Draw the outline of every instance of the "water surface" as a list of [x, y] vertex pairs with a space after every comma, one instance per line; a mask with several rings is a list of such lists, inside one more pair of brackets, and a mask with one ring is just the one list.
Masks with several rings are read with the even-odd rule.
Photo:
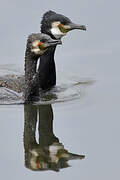
[[[68, 1], [55, 1], [57, 0], [50, 1], [46, 0], [42, 1], [28, 1], [14, 1], [16, 0], [8, 1], [1, 1], [0, 12], [0, 36], [1, 42], [0, 65], [0, 76], [13, 73], [23, 74], [24, 56], [27, 35], [33, 32], [39, 32], [41, 18], [43, 13], [50, 9], [68, 16], [75, 22], [87, 25], [87, 32], [75, 31], [68, 34], [63, 40], [63, 45], [57, 48], [55, 58], [57, 69], [57, 84], [58, 90], [53, 92], [58, 98], [49, 101], [49, 93], [45, 106], [40, 102], [32, 108], [33, 111], [29, 118], [35, 118], [36, 116], [31, 116], [37, 111], [37, 120], [36, 127], [34, 123], [26, 125], [26, 113], [29, 115], [29, 109], [26, 111], [26, 107], [21, 102], [21, 96], [18, 101], [19, 94], [14, 94], [15, 99], [6, 99], [6, 102], [1, 99], [0, 112], [0, 179], [25, 180], [35, 180], [42, 179], [46, 180], [67, 179], [71, 180], [75, 179], [86, 180], [107, 180], [120, 179], [120, 145], [119, 141], [120, 133], [120, 60], [120, 42], [119, 33], [120, 29], [119, 20], [120, 13], [119, 9], [120, 5], [120, 1], [94, 1]], [[50, 136], [45, 139], [50, 139], [49, 143], [44, 144], [40, 137], [42, 137], [41, 133], [46, 134], [45, 130], [40, 132], [41, 127], [45, 123], [39, 124], [40, 120], [39, 111], [45, 112], [44, 107], [50, 113], [47, 119], [44, 115], [47, 113], [42, 113], [44, 118], [49, 122], [49, 126], [54, 127], [46, 133]], [[13, 92], [1, 88], [2, 97], [13, 97]], [[46, 171], [32, 170], [36, 168], [40, 169], [43, 165]], [[69, 159], [73, 153], [77, 159], [71, 160]], [[85, 159], [78, 159], [78, 155], [85, 155]], [[57, 167], [49, 159], [51, 157], [52, 161], [57, 162]], [[51, 150], [52, 155], [49, 157], [49, 150]], [[92, 80], [94, 83], [84, 83]], [[19, 69], [18, 64], [22, 64]], [[34, 156], [37, 156], [36, 161]]]
[[[18, 179], [36, 179], [40, 178], [47, 179], [49, 178], [54, 179], [61, 179], [68, 178], [72, 180], [73, 178], [88, 179], [100, 179], [103, 177], [111, 179], [118, 177], [119, 167], [119, 154], [120, 148], [119, 143], [119, 96], [118, 96], [120, 88], [119, 84], [117, 80], [110, 78], [100, 79], [90, 86], [87, 86], [84, 90], [84, 96], [75, 100], [52, 104], [52, 108], [53, 114], [53, 133], [52, 135], [57, 143], [59, 142], [61, 147], [66, 151], [78, 155], [85, 155], [85, 159], [73, 160], [68, 160], [64, 162], [68, 168], [61, 168], [61, 166], [57, 167], [57, 170], [52, 170], [56, 167], [49, 168], [43, 172], [37, 172], [29, 167], [30, 161], [28, 152], [32, 152], [27, 150], [32, 148], [30, 145], [26, 151], [25, 136], [25, 109], [24, 105], [1, 105], [0, 108], [1, 119], [0, 134], [0, 143], [1, 151], [0, 156], [1, 162], [0, 166], [1, 170], [1, 177], [13, 179], [15, 177]], [[39, 134], [39, 124], [37, 124], [36, 133], [36, 143], [39, 144], [40, 143]], [[38, 155], [41, 151], [33, 142], [32, 149], [37, 149]], [[25, 156], [28, 156], [28, 161], [25, 160]], [[43, 106], [43, 112], [46, 105], [40, 105]], [[28, 142], [33, 140], [28, 138]], [[46, 118], [48, 122], [51, 119]], [[27, 137], [31, 137], [31, 135], [28, 134]], [[34, 134], [34, 127], [33, 130], [32, 136]], [[40, 158], [38, 158], [38, 162], [40, 162]], [[38, 105], [32, 105], [38, 107]], [[51, 118], [51, 115], [47, 116]], [[53, 141], [51, 143], [55, 145]], [[48, 148], [48, 142], [47, 147]]]

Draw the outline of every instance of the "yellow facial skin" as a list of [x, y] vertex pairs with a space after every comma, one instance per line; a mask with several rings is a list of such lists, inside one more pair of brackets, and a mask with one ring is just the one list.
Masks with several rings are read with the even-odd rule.
[[44, 43], [39, 40], [37, 40], [33, 42], [32, 45], [32, 50], [31, 51], [35, 53], [37, 55], [42, 55], [47, 49], [47, 48]]
[[50, 31], [51, 29], [51, 34], [57, 39], [61, 39], [62, 37], [66, 35], [66, 34], [69, 30], [70, 26], [69, 28], [69, 25], [63, 25], [60, 21], [56, 21], [51, 24], [51, 28]]
[[38, 47], [42, 50], [46, 50], [47, 48], [44, 43], [40, 41], [38, 44]]
[[51, 26], [50, 30], [52, 35], [57, 39], [60, 39], [68, 33], [66, 32], [68, 32], [75, 29], [86, 30], [86, 27], [83, 25], [78, 25], [71, 22], [69, 22], [69, 23], [65, 25], [63, 24], [59, 21], [56, 21], [52, 23]]
[[69, 32], [69, 26], [68, 25], [64, 25], [60, 23], [58, 26], [58, 27], [62, 33], [67, 34], [65, 33]]

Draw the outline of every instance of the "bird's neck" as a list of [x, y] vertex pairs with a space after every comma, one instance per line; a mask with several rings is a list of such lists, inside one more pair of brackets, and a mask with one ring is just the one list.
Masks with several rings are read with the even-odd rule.
[[[25, 90], [24, 95], [25, 101], [30, 100], [30, 99], [32, 95], [34, 96], [35, 91], [34, 87], [32, 86], [35, 84], [34, 81], [34, 77], [36, 73], [37, 61], [39, 59], [31, 55], [30, 51], [28, 50], [30, 49], [26, 49], [25, 58]], [[33, 90], [33, 88], [34, 89], [34, 93]]]
[[54, 55], [56, 47], [55, 45], [54, 47], [50, 47], [40, 58], [40, 64], [38, 69], [40, 80], [40, 86], [43, 90], [47, 90], [54, 86], [56, 83], [56, 70], [55, 66]]
[[46, 106], [41, 105], [40, 107], [39, 105], [39, 124], [38, 128], [39, 134], [39, 144], [42, 146], [48, 146], [54, 143], [55, 142], [59, 142], [58, 138], [54, 135], [53, 130], [53, 110], [51, 105], [44, 105]]
[[28, 54], [25, 58], [25, 80], [26, 82], [31, 80], [35, 74], [36, 72], [37, 60], [36, 59], [32, 59], [34, 58], [29, 55]]

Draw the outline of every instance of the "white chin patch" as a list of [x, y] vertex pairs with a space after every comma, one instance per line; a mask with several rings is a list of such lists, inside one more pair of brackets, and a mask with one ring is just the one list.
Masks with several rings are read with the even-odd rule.
[[66, 35], [66, 33], [62, 33], [58, 27], [59, 26], [55, 27], [52, 27], [51, 32], [53, 36], [57, 39], [59, 39]]
[[38, 55], [42, 55], [45, 51], [44, 50], [40, 50], [37, 46], [36, 48], [34, 48], [33, 47], [32, 52], [34, 52], [34, 54]]

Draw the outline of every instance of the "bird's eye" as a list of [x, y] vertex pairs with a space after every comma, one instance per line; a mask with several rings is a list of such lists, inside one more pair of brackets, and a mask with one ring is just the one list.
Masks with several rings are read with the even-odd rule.
[[44, 42], [47, 40], [43, 39], [41, 41], [42, 43], [46, 43]]

